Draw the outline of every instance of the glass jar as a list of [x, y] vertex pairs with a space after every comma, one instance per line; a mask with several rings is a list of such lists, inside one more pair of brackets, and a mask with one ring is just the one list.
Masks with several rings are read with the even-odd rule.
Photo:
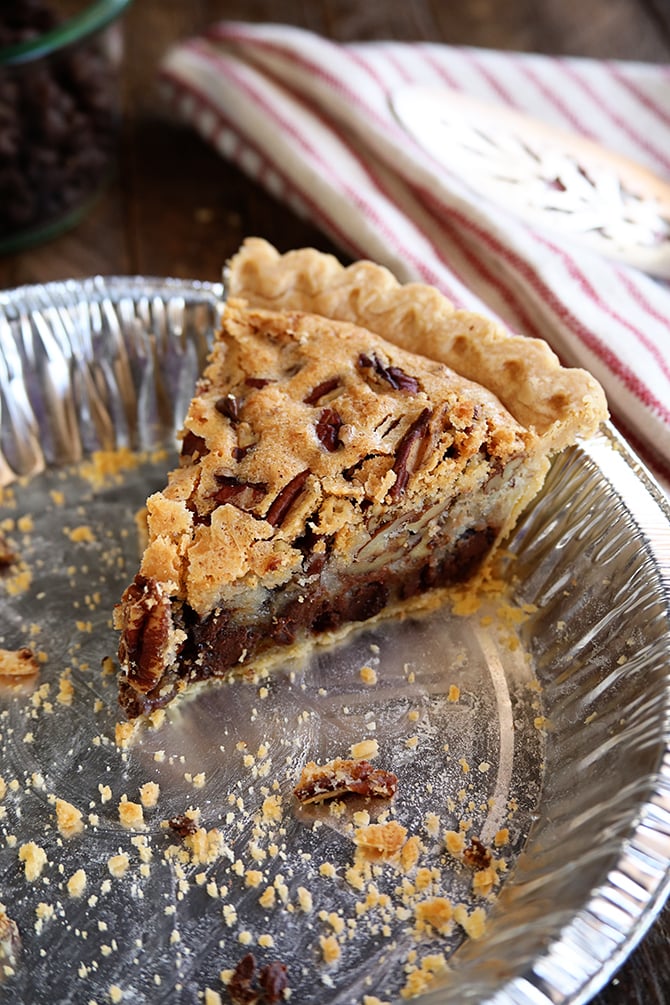
[[131, 0], [99, 0], [87, 3], [70, 0], [2, 0], [0, 7], [0, 253], [14, 251], [50, 238], [79, 222], [110, 177], [116, 162], [121, 116], [121, 80], [122, 42], [120, 16]]

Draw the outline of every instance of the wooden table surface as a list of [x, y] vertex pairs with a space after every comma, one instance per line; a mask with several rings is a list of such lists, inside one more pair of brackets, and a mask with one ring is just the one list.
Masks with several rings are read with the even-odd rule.
[[[194, 134], [170, 121], [161, 105], [155, 84], [156, 65], [168, 45], [222, 18], [296, 24], [340, 41], [379, 39], [422, 40], [557, 54], [670, 62], [670, 3], [666, 0], [505, 0], [381, 0], [377, 3], [348, 0], [137, 0], [126, 15], [125, 124], [119, 177], [76, 230], [38, 248], [0, 258], [0, 288], [92, 274], [137, 274], [218, 280], [222, 264], [247, 234], [263, 235], [283, 250], [307, 244], [334, 251], [326, 237], [291, 213], [219, 157]], [[670, 911], [668, 907], [610, 984], [592, 1000], [597, 1005], [664, 1005], [670, 1001]]]

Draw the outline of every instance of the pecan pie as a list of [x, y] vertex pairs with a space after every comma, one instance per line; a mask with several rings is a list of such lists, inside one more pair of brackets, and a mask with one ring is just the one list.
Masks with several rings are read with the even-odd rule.
[[376, 616], [436, 588], [466, 580], [475, 573], [543, 483], [552, 453], [595, 429], [607, 413], [601, 388], [585, 371], [563, 368], [544, 342], [510, 335], [481, 317], [455, 309], [436, 290], [419, 284], [400, 285], [385, 269], [366, 262], [344, 268], [333, 258], [307, 248], [282, 256], [263, 240], [249, 239], [229, 265], [229, 297], [218, 336], [183, 425], [180, 466], [170, 474], [166, 489], [148, 498], [148, 543], [137, 575], [114, 612], [120, 633], [120, 702], [131, 719], [166, 703], [190, 682], [227, 675], [285, 647]]

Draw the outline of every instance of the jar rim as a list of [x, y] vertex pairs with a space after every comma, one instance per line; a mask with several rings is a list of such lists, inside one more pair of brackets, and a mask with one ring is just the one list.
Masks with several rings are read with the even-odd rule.
[[33, 39], [0, 48], [0, 67], [23, 64], [45, 57], [100, 31], [119, 16], [133, 0], [97, 0], [79, 13], [69, 18], [50, 30]]

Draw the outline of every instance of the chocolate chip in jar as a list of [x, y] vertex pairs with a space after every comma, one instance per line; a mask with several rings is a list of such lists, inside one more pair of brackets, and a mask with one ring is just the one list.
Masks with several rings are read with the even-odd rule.
[[[120, 117], [117, 47], [109, 45], [113, 24], [65, 44], [65, 35], [57, 35], [63, 21], [57, 5], [37, 0], [8, 2], [0, 10], [0, 250], [7, 250], [50, 236], [51, 232], [76, 222], [110, 176], [116, 152]], [[45, 32], [55, 33], [52, 39], [42, 41]]]

